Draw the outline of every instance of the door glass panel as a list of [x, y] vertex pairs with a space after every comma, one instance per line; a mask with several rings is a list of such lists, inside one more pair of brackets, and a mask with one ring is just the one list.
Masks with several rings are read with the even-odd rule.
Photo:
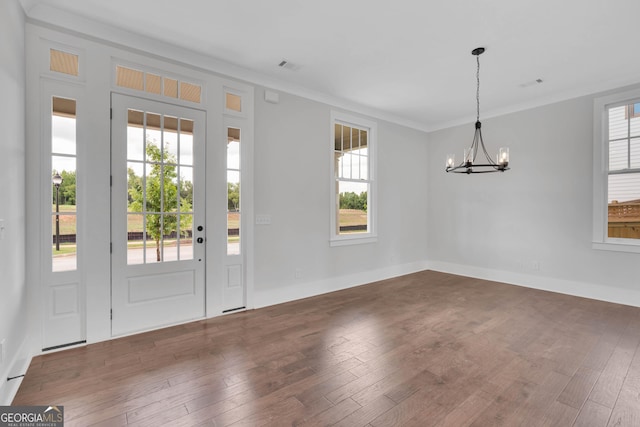
[[127, 260], [128, 264], [142, 264], [144, 261], [143, 249], [144, 245], [144, 229], [143, 224], [144, 216], [140, 214], [128, 214], [127, 219], [127, 232], [128, 236], [127, 241]]
[[[166, 262], [193, 258], [192, 238], [193, 206], [193, 135], [193, 121], [149, 112], [137, 112], [129, 109], [128, 144], [138, 145], [141, 140], [146, 154], [142, 161], [129, 158], [127, 163], [128, 171], [127, 181], [128, 185], [128, 212], [138, 214], [129, 216], [128, 227], [128, 264]], [[128, 150], [126, 151], [138, 159], [140, 150]], [[178, 162], [186, 159], [188, 165], [184, 166]], [[188, 131], [182, 132], [180, 127], [186, 127]], [[143, 133], [136, 132], [133, 128], [139, 128]]]
[[145, 114], [146, 119], [145, 121], [146, 125], [145, 129], [145, 142], [146, 160], [150, 162], [161, 162], [162, 158], [161, 143], [162, 145], [161, 118], [160, 114], [150, 113]]
[[180, 212], [190, 213], [193, 209], [193, 168], [185, 166], [180, 166]]
[[180, 232], [178, 235], [179, 259], [182, 260], [189, 260], [193, 259], [193, 214], [180, 214], [180, 218], [179, 222]]
[[52, 102], [51, 132], [52, 130], [51, 151], [54, 154], [72, 156], [76, 156], [76, 101], [72, 99], [53, 97]]
[[[70, 215], [62, 213], [58, 214], [52, 213], [52, 228], [53, 232], [52, 239], [52, 271], [56, 272], [76, 270], [77, 268], [76, 224], [76, 215], [72, 214]], [[55, 233], [57, 229], [56, 224], [58, 221], [59, 233]]]
[[51, 198], [52, 272], [77, 270], [77, 224], [76, 137], [76, 100], [58, 97], [52, 97], [51, 124]]
[[164, 231], [163, 222], [163, 214], [147, 214], [145, 216], [147, 236], [147, 240], [146, 245], [147, 249], [145, 261], [148, 263], [161, 262], [163, 253], [163, 242], [162, 235]]
[[228, 207], [227, 216], [227, 255], [239, 255], [241, 252], [241, 227], [240, 214], [241, 210], [240, 203], [241, 198], [240, 185], [240, 164], [240, 129], [236, 128], [228, 128], [227, 143], [227, 171]]
[[178, 241], [177, 237], [179, 232], [179, 226], [177, 214], [164, 215], [163, 227], [164, 225], [164, 232], [162, 237], [163, 241], [163, 250], [164, 252], [163, 261], [177, 261], [178, 259], [177, 247], [178, 247], [177, 241]]
[[189, 120], [181, 119], [180, 122], [180, 131], [179, 135], [180, 147], [180, 154], [179, 163], [183, 165], [193, 165], [193, 121]]
[[55, 211], [56, 202], [58, 202], [60, 212], [72, 213], [76, 213], [76, 161], [75, 157], [58, 156], [52, 155], [52, 177], [58, 176], [62, 179], [58, 188], [52, 178], [53, 187], [52, 202]]
[[129, 161], [127, 165], [127, 185], [128, 189], [127, 198], [127, 208], [128, 212], [142, 212], [143, 187], [144, 163], [138, 162], [133, 162]]
[[227, 168], [233, 170], [240, 170], [240, 147], [239, 134], [238, 139], [234, 139], [230, 138], [228, 143], [227, 150]]
[[164, 121], [165, 121], [164, 136], [164, 149], [167, 154], [167, 158], [164, 162], [176, 163], [178, 156], [178, 119], [174, 117], [165, 116]]
[[143, 111], [128, 110], [128, 115], [129, 125], [127, 131], [128, 144], [127, 145], [127, 158], [130, 160], [137, 160], [141, 161], [144, 160], [144, 146]]

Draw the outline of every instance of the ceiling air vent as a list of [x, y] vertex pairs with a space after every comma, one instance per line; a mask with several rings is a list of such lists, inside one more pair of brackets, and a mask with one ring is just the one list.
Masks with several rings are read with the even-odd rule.
[[543, 80], [539, 78], [538, 79], [520, 84], [519, 87], [524, 88], [537, 85], [543, 83]]
[[289, 61], [285, 59], [283, 59], [278, 63], [278, 67], [284, 69], [295, 71], [299, 70], [300, 66]]

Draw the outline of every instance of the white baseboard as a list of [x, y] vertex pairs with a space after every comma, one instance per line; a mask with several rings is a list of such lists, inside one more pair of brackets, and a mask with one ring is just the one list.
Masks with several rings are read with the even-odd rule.
[[25, 338], [20, 347], [9, 364], [8, 367], [2, 374], [0, 386], [0, 405], [5, 406], [10, 406], [17, 392], [22, 381], [22, 377], [16, 378], [10, 381], [6, 380], [10, 377], [15, 377], [25, 374], [31, 362], [32, 356], [29, 351], [27, 343], [28, 340]]
[[574, 281], [542, 276], [482, 268], [439, 261], [430, 261], [427, 267], [431, 270], [505, 283], [513, 285], [548, 291], [631, 306], [640, 307], [640, 290], [628, 289], [591, 283]]
[[346, 289], [357, 286], [421, 271], [425, 270], [429, 267], [427, 261], [418, 261], [412, 263], [397, 265], [369, 271], [310, 282], [303, 282], [285, 287], [266, 290], [254, 290], [254, 308], [259, 308], [319, 295], [335, 291]]

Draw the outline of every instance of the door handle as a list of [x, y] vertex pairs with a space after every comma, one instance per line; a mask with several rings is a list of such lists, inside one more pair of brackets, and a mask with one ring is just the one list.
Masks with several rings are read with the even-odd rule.
[[202, 237], [198, 237], [196, 241], [198, 242], [196, 243], [202, 244], [204, 240]]

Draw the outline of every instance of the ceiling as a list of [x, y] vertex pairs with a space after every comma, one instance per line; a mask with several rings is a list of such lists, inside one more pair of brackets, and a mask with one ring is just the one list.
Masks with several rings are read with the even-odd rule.
[[[637, 18], [640, 14], [640, 0], [547, 0], [525, 1], [503, 0], [334, 0], [312, 1], [288, 0], [183, 0], [176, 2], [161, 0], [20, 0], [28, 16], [36, 20], [47, 20], [44, 9], [51, 7], [85, 18], [185, 48], [279, 82], [277, 86], [341, 100], [413, 124], [418, 128], [430, 130], [475, 120], [475, 58], [470, 54], [473, 48], [483, 45], [487, 50], [481, 57], [481, 118], [640, 82], [639, 36]], [[290, 62], [291, 68], [277, 66], [284, 59]]]

